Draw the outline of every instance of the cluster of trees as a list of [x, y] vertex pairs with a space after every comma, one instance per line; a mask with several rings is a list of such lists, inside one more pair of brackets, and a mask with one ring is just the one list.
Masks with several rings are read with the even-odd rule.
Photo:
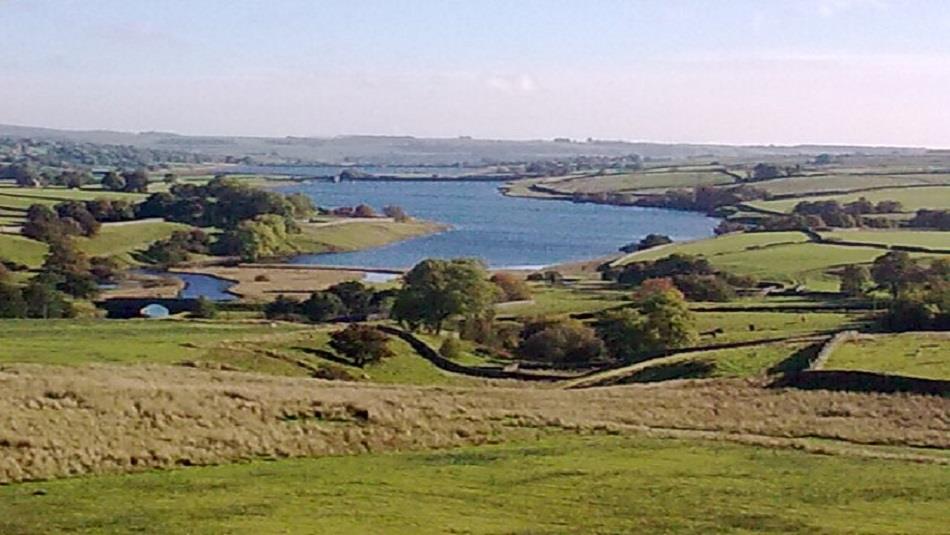
[[141, 148], [125, 145], [116, 145], [28, 138], [7, 138], [0, 138], [0, 161], [14, 163], [27, 164], [40, 167], [61, 168], [77, 168], [104, 167], [135, 168], [154, 165], [160, 163], [207, 163], [215, 160], [211, 156], [175, 150], [162, 150]]
[[377, 291], [357, 281], [347, 281], [335, 285], [325, 290], [312, 293], [307, 300], [300, 301], [281, 295], [266, 305], [264, 312], [267, 318], [289, 320], [307, 320], [313, 322], [323, 322], [347, 319], [363, 319], [376, 314], [384, 314], [391, 308], [395, 292], [391, 290]]
[[744, 184], [730, 187], [701, 186], [691, 189], [679, 189], [669, 190], [660, 195], [640, 197], [635, 203], [635, 205], [689, 211], [699, 211], [707, 213], [714, 213], [719, 208], [753, 200], [767, 199], [769, 196], [768, 191]]
[[619, 248], [620, 251], [626, 253], [631, 253], [656, 247], [672, 243], [673, 241], [669, 236], [651, 233], [646, 236], [637, 242], [630, 243]]
[[148, 193], [149, 177], [147, 170], [143, 168], [130, 171], [124, 171], [120, 173], [113, 171], [108, 171], [103, 177], [101, 181], [102, 188], [106, 190], [137, 193]]
[[861, 297], [876, 289], [886, 290], [892, 296], [887, 313], [881, 319], [885, 328], [898, 331], [913, 330], [950, 330], [950, 259], [933, 259], [927, 264], [922, 261], [915, 261], [907, 252], [891, 251], [877, 258], [869, 268], [859, 265], [848, 265], [839, 274], [841, 292], [852, 297]]
[[950, 259], [933, 259], [929, 265], [913, 260], [907, 252], [894, 251], [877, 258], [871, 266], [870, 273], [873, 280], [880, 288], [885, 288], [890, 292], [892, 299], [887, 313], [882, 320], [885, 327], [892, 330], [950, 330]]
[[51, 244], [61, 242], [72, 236], [94, 236], [99, 230], [101, 225], [81, 202], [73, 201], [57, 205], [55, 209], [45, 205], [35, 204], [28, 209], [26, 220], [21, 229], [21, 233], [26, 237]]
[[236, 228], [241, 222], [265, 215], [276, 215], [284, 218], [307, 217], [316, 210], [309, 197], [303, 194], [283, 195], [244, 184], [234, 178], [219, 175], [205, 185], [187, 184], [176, 184], [167, 192], [154, 193], [138, 206], [138, 218], [157, 217], [201, 227], [215, 227], [227, 230]]
[[914, 217], [908, 221], [908, 226], [918, 228], [928, 228], [942, 230], [950, 230], [950, 210], [936, 210], [922, 209], [917, 211]]
[[710, 301], [723, 302], [736, 298], [736, 289], [753, 287], [758, 283], [753, 277], [741, 276], [717, 270], [703, 257], [676, 253], [654, 261], [636, 262], [617, 267], [603, 266], [601, 275], [603, 280], [613, 281], [622, 285], [639, 285], [650, 279], [668, 279], [689, 299], [695, 301]]
[[632, 306], [608, 311], [599, 315], [592, 327], [574, 319], [542, 319], [526, 322], [521, 331], [516, 351], [523, 358], [557, 364], [587, 365], [597, 361], [635, 362], [649, 358], [668, 350], [691, 346], [698, 338], [695, 317], [689, 310], [683, 294], [677, 290], [670, 279], [649, 279], [642, 284], [634, 296]]
[[757, 163], [751, 170], [747, 171], [745, 180], [754, 182], [757, 181], [762, 181], [794, 176], [801, 174], [802, 169], [800, 163], [793, 166], [781, 166], [769, 163]]
[[105, 258], [89, 258], [75, 247], [70, 239], [62, 239], [51, 243], [49, 251], [37, 275], [32, 278], [28, 284], [22, 287], [13, 284], [9, 279], [6, 268], [0, 268], [0, 317], [15, 318], [54, 318], [71, 317], [75, 315], [76, 310], [69, 298], [90, 299], [98, 294], [100, 284], [114, 282], [118, 276], [118, 267], [113, 260]]
[[803, 201], [797, 204], [793, 210], [794, 214], [807, 217], [805, 220], [809, 228], [836, 227], [845, 228], [861, 226], [864, 219], [862, 216], [869, 214], [880, 214], [893, 213], [902, 211], [902, 204], [896, 201], [885, 200], [874, 204], [863, 197], [855, 201], [843, 205], [837, 201], [832, 200], [816, 201]]
[[167, 267], [187, 261], [191, 254], [207, 254], [211, 252], [212, 242], [211, 237], [200, 229], [174, 231], [169, 238], [153, 242], [142, 254], [143, 259], [151, 263]]

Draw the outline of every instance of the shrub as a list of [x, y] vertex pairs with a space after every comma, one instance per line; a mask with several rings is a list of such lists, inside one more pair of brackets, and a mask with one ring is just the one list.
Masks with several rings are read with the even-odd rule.
[[699, 301], [722, 302], [730, 301], [736, 297], [736, 292], [723, 278], [717, 275], [676, 275], [673, 280], [675, 285], [684, 295], [688, 299], [692, 301]]
[[205, 296], [202, 296], [197, 299], [195, 310], [191, 315], [196, 318], [209, 319], [213, 319], [218, 314], [217, 305]]
[[522, 341], [518, 349], [519, 354], [526, 358], [554, 363], [566, 363], [589, 364], [602, 354], [604, 347], [594, 330], [578, 321], [569, 319], [557, 321], [542, 320], [527, 324], [524, 329], [522, 336]]
[[494, 274], [490, 280], [499, 288], [503, 301], [513, 301], [526, 300], [531, 298], [531, 290], [524, 280], [510, 273], [502, 273]]
[[336, 319], [346, 315], [347, 311], [346, 307], [340, 298], [336, 295], [326, 291], [312, 293], [308, 299], [299, 305], [299, 312], [313, 322], [324, 322]]
[[456, 360], [463, 354], [463, 348], [461, 342], [456, 338], [450, 336], [444, 340], [439, 349], [439, 354], [443, 357], [450, 360]]
[[367, 364], [378, 362], [394, 355], [388, 346], [388, 337], [376, 328], [368, 325], [360, 324], [352, 324], [344, 329], [334, 332], [331, 336], [330, 347], [359, 367], [363, 367]]

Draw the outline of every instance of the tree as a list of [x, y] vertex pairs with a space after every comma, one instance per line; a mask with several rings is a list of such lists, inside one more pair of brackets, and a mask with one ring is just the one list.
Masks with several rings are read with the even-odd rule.
[[13, 164], [7, 168], [7, 175], [14, 180], [17, 186], [22, 187], [26, 187], [33, 188], [43, 186], [43, 180], [41, 176], [34, 167], [28, 164]]
[[864, 295], [867, 287], [871, 281], [870, 271], [864, 266], [852, 264], [844, 267], [841, 272], [840, 277], [840, 292], [849, 297], [860, 297]]
[[644, 237], [639, 242], [626, 245], [620, 248], [621, 253], [622, 252], [630, 253], [672, 243], [673, 241], [669, 236], [651, 233]]
[[0, 318], [22, 318], [26, 317], [27, 311], [26, 301], [24, 300], [22, 291], [16, 285], [0, 280]]
[[519, 354], [527, 358], [555, 363], [564, 363], [587, 364], [593, 361], [602, 354], [604, 347], [603, 343], [597, 336], [594, 330], [576, 320], [569, 319], [557, 321], [542, 320], [526, 325], [522, 335], [523, 339], [518, 349]]
[[609, 353], [614, 359], [626, 361], [636, 361], [665, 350], [687, 347], [694, 343], [698, 336], [694, 317], [681, 293], [674, 288], [666, 289], [657, 288], [655, 291], [639, 293], [632, 308], [608, 311], [601, 315], [597, 323], [597, 330]]
[[272, 214], [266, 214], [251, 220], [242, 221], [236, 229], [225, 232], [214, 246], [218, 254], [238, 256], [245, 261], [254, 262], [262, 258], [278, 256], [292, 251], [293, 247], [288, 240], [290, 232], [285, 218]]
[[347, 310], [344, 304], [338, 296], [332, 293], [325, 291], [321, 292], [315, 292], [305, 301], [301, 303], [299, 307], [300, 313], [307, 317], [311, 322], [324, 322], [336, 319], [347, 314]]
[[192, 314], [193, 318], [212, 319], [217, 316], [217, 305], [205, 296], [200, 296], [196, 302], [195, 309]]
[[112, 191], [124, 191], [126, 186], [126, 180], [115, 171], [109, 170], [103, 177], [101, 181], [101, 188]]
[[95, 278], [91, 272], [91, 265], [86, 255], [77, 249], [71, 240], [65, 239], [52, 242], [39, 276], [47, 282], [54, 284], [56, 289], [74, 297], [83, 298], [89, 298], [95, 296], [99, 291]]
[[736, 298], [736, 291], [728, 282], [725, 278], [719, 275], [677, 275], [673, 277], [674, 284], [690, 301], [726, 302]]
[[147, 171], [143, 168], [140, 168], [131, 172], [124, 172], [122, 176], [124, 180], [124, 187], [122, 191], [138, 193], [147, 193], [149, 180]]
[[299, 218], [303, 218], [308, 217], [316, 213], [317, 209], [311, 197], [303, 193], [293, 193], [286, 197], [287, 201], [291, 205], [294, 217]]
[[510, 273], [501, 272], [493, 275], [490, 280], [497, 286], [504, 301], [512, 301], [527, 300], [531, 298], [531, 290], [527, 283], [519, 277]]
[[299, 304], [296, 300], [290, 298], [280, 293], [275, 300], [265, 305], [264, 310], [265, 317], [269, 319], [292, 319], [297, 315]]
[[367, 364], [380, 361], [393, 355], [388, 345], [388, 337], [382, 332], [376, 328], [365, 324], [352, 324], [347, 327], [331, 334], [330, 347], [353, 362], [357, 366], [362, 368]]
[[391, 314], [393, 318], [406, 324], [414, 329], [423, 326], [440, 333], [445, 321], [455, 316], [470, 317], [483, 317], [491, 311], [495, 295], [495, 287], [487, 279], [487, 274], [483, 265], [475, 259], [455, 259], [451, 260], [427, 259], [416, 265], [404, 277], [404, 286], [397, 295]]
[[365, 285], [358, 281], [345, 281], [327, 288], [326, 292], [336, 296], [343, 305], [344, 313], [353, 316], [366, 317], [371, 311], [371, 305], [374, 295], [373, 290]]
[[399, 206], [395, 205], [388, 205], [383, 208], [383, 214], [387, 217], [394, 219], [394, 221], [399, 222], [404, 222], [409, 220], [410, 218], [403, 208]]
[[375, 210], [371, 207], [365, 204], [360, 204], [353, 209], [353, 217], [362, 218], [372, 218], [377, 217]]
[[55, 241], [63, 240], [75, 228], [64, 225], [55, 211], [48, 206], [39, 204], [33, 204], [27, 211], [26, 221], [21, 229], [21, 233], [25, 236], [32, 239], [49, 243]]
[[920, 269], [907, 252], [901, 251], [891, 251], [875, 259], [871, 269], [871, 274], [875, 283], [882, 287], [888, 288], [893, 297], [898, 297], [901, 291], [916, 279]]
[[23, 292], [23, 296], [27, 309], [27, 318], [49, 319], [71, 317], [74, 313], [72, 306], [66, 301], [62, 293], [59, 292], [41, 276], [36, 278], [27, 285]]

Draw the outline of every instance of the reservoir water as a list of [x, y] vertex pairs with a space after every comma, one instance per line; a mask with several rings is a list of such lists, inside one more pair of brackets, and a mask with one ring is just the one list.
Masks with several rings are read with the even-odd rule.
[[292, 263], [385, 268], [408, 268], [424, 258], [478, 257], [492, 267], [541, 266], [614, 254], [621, 246], [651, 233], [667, 234], [676, 241], [711, 236], [717, 220], [697, 213], [634, 207], [625, 207], [506, 197], [498, 191], [498, 182], [463, 182], [401, 181], [397, 182], [346, 181], [339, 183], [327, 181], [311, 181], [281, 188], [284, 193], [302, 192], [310, 196], [319, 207], [349, 206], [364, 203], [379, 209], [386, 205], [400, 205], [413, 217], [449, 224], [453, 228], [443, 233], [413, 239], [363, 251], [300, 256], [293, 259]]

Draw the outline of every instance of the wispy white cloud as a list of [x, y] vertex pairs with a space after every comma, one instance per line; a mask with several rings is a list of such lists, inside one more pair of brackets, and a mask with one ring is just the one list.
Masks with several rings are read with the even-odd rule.
[[539, 86], [536, 80], [530, 75], [525, 73], [508, 76], [500, 75], [492, 75], [486, 78], [485, 82], [486, 86], [493, 90], [510, 94], [519, 94], [524, 95], [534, 93], [539, 90]]

